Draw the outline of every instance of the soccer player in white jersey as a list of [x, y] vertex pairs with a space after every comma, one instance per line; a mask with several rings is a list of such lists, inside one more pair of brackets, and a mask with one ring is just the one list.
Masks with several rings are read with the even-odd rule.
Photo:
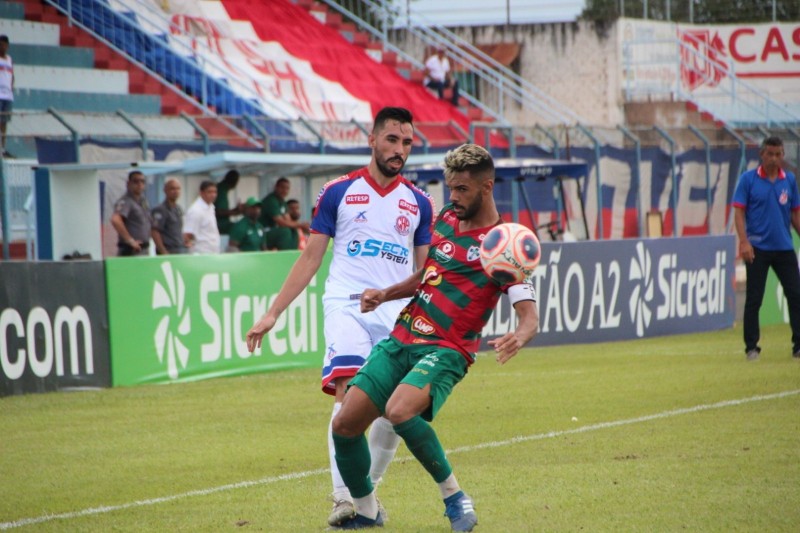
[[[423, 264], [429, 248], [435, 210], [431, 197], [399, 175], [411, 151], [414, 130], [412, 114], [404, 108], [388, 107], [378, 112], [368, 141], [373, 155], [368, 165], [325, 184], [319, 195], [306, 247], [292, 268], [272, 305], [247, 333], [246, 340], [250, 351], [261, 345], [262, 337], [273, 328], [279, 316], [306, 287], [318, 270], [329, 243], [333, 238], [333, 256], [323, 298], [325, 319], [324, 328], [326, 347], [322, 372], [322, 390], [336, 398], [330, 420], [338, 413], [349, 381], [363, 364], [372, 347], [389, 334], [407, 299], [382, 305], [376, 312], [365, 314], [360, 313], [360, 295], [367, 287], [388, 286], [408, 278], [416, 268]], [[380, 417], [370, 428], [371, 480], [378, 482], [394, 456], [399, 440], [389, 422]], [[329, 423], [328, 444], [333, 487], [333, 509], [328, 519], [330, 526], [336, 526], [355, 516], [352, 499], [336, 465], [333, 443]]]

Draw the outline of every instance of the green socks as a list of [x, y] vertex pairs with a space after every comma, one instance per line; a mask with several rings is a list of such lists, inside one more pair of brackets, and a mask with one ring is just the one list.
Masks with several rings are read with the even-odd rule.
[[418, 415], [404, 422], [394, 426], [395, 432], [403, 438], [408, 448], [438, 484], [444, 481], [452, 474], [452, 469], [446, 457], [443, 449], [433, 428]]
[[335, 448], [335, 457], [342, 479], [348, 487], [353, 498], [362, 498], [370, 494], [373, 490], [373, 486], [369, 478], [369, 474], [371, 459], [367, 440], [364, 434], [351, 438], [338, 435], [334, 433], [332, 436]]

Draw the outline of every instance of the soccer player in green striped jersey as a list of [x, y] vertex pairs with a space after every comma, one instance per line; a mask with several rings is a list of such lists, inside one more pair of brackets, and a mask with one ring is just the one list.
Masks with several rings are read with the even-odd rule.
[[410, 450], [432, 476], [440, 490], [453, 531], [471, 531], [477, 522], [472, 500], [461, 490], [436, 434], [429, 423], [474, 361], [482, 330], [494, 309], [501, 293], [507, 293], [519, 319], [515, 330], [488, 342], [496, 351], [496, 360], [503, 365], [538, 333], [538, 310], [533, 289], [529, 282], [503, 285], [489, 277], [480, 266], [479, 253], [480, 242], [490, 229], [501, 222], [493, 197], [494, 165], [490, 154], [478, 145], [465, 144], [445, 156], [445, 178], [450, 202], [441, 212], [435, 226], [431, 247], [423, 267], [408, 279], [387, 288], [364, 290], [361, 302], [362, 312], [372, 311], [383, 302], [413, 296], [398, 318], [391, 336], [374, 347], [365, 364], [352, 380], [341, 409], [332, 424], [337, 466], [354, 499], [357, 514], [350, 520], [341, 524], [339, 529], [358, 529], [381, 526], [383, 522], [369, 477], [370, 455], [364, 433], [371, 422], [380, 416], [387, 418]]

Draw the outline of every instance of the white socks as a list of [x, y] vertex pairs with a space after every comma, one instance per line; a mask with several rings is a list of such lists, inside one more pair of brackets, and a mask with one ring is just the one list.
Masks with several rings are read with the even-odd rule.
[[391, 423], [385, 417], [380, 417], [373, 422], [369, 430], [368, 441], [371, 458], [370, 478], [374, 486], [377, 485], [393, 459], [400, 442], [402, 438], [396, 434]]
[[374, 520], [377, 518], [379, 510], [374, 489], [370, 494], [362, 498], [354, 498], [354, 503], [357, 513], [363, 516]]
[[453, 473], [449, 477], [442, 482], [438, 484], [443, 500], [455, 494], [461, 490], [459, 485]]

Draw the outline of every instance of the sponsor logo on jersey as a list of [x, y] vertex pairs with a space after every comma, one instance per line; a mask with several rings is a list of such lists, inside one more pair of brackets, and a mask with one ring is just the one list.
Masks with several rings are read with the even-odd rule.
[[397, 219], [395, 224], [395, 228], [398, 233], [403, 236], [408, 236], [410, 232], [411, 225], [411, 221], [404, 215], [400, 215]]
[[399, 208], [410, 212], [415, 215], [418, 214], [419, 208], [417, 205], [410, 203], [403, 199], [400, 199], [398, 206]]
[[348, 242], [347, 251], [348, 255], [352, 257], [362, 256], [363, 257], [377, 257], [401, 264], [408, 264], [409, 249], [399, 244], [387, 241], [383, 241], [374, 239], [368, 239], [362, 243], [359, 239]]
[[471, 261], [469, 262], [475, 261], [479, 259], [480, 252], [479, 251], [479, 247], [474, 245], [469, 247], [467, 255], [467, 261]]
[[353, 221], [353, 222], [358, 223], [364, 223], [368, 222], [366, 215], [366, 211], [359, 211]]
[[455, 252], [455, 246], [450, 240], [444, 240], [437, 243], [435, 250], [435, 254], [438, 260], [443, 263], [449, 262], [452, 258]]
[[435, 329], [433, 325], [428, 322], [425, 318], [421, 317], [416, 317], [412, 323], [412, 331], [425, 335], [429, 335], [434, 333]]
[[348, 194], [345, 199], [346, 204], [368, 204], [370, 199], [369, 194]]
[[435, 266], [429, 266], [425, 271], [423, 276], [422, 283], [427, 284], [432, 286], [436, 286], [440, 284], [442, 280], [442, 276], [438, 272]]

